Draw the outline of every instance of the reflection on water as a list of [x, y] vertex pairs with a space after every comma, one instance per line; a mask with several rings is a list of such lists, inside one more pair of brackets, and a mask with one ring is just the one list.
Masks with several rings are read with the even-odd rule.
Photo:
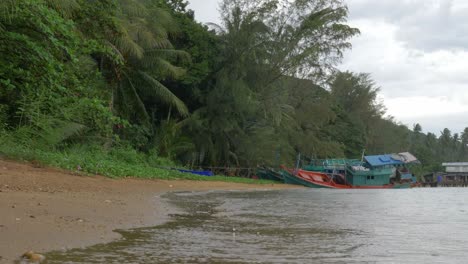
[[467, 189], [437, 189], [382, 190], [319, 190], [315, 189], [249, 192], [177, 193], [165, 195], [167, 199], [185, 212], [171, 216], [172, 220], [162, 226], [122, 231], [123, 239], [116, 242], [62, 252], [53, 252], [47, 255], [50, 263], [364, 263], [465, 263], [468, 256], [468, 220]]

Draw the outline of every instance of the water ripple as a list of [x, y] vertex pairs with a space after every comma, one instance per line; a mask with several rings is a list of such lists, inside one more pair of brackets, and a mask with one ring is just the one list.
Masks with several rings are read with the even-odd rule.
[[344, 191], [307, 189], [263, 192], [219, 192], [167, 194], [166, 198], [183, 212], [171, 215], [171, 221], [161, 226], [122, 231], [123, 239], [112, 243], [93, 246], [85, 249], [75, 249], [64, 252], [53, 252], [47, 255], [50, 263], [464, 263], [468, 254], [465, 248], [468, 241], [468, 207], [465, 203], [468, 193], [463, 189], [364, 190], [348, 190]]

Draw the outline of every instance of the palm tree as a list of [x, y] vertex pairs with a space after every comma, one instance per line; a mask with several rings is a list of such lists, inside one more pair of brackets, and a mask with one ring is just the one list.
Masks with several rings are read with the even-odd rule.
[[138, 121], [143, 124], [149, 125], [151, 113], [145, 101], [158, 102], [168, 105], [170, 109], [174, 108], [181, 116], [188, 116], [187, 106], [165, 86], [160, 81], [167, 79], [177, 79], [185, 73], [184, 69], [173, 65], [171, 61], [189, 60], [189, 55], [182, 51], [175, 50], [169, 40], [169, 35], [175, 32], [177, 26], [169, 13], [160, 7], [152, 1], [138, 0], [123, 0], [118, 2], [120, 11], [116, 19], [116, 33], [108, 36], [109, 40], [108, 45], [114, 50], [118, 63], [112, 65], [111, 81], [115, 81], [111, 105], [117, 113], [131, 120]]

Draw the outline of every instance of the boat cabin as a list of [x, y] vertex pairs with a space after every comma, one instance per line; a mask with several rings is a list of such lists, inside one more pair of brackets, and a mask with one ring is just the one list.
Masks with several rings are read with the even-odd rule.
[[349, 184], [356, 186], [376, 186], [385, 185], [396, 182], [414, 181], [417, 179], [410, 172], [406, 165], [412, 163], [418, 163], [418, 160], [411, 154], [407, 152], [402, 153], [379, 155], [365, 156], [361, 164], [353, 164], [348, 167], [346, 179]]
[[303, 168], [308, 171], [315, 171], [325, 173], [333, 173], [344, 174], [346, 167], [349, 162], [353, 162], [356, 160], [340, 159], [312, 159], [309, 164], [304, 166]]

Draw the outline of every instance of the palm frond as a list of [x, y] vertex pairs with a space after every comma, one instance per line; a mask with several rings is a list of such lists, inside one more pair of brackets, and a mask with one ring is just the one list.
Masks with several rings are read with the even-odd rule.
[[146, 25], [141, 21], [137, 22], [136, 22], [129, 24], [129, 31], [131, 36], [133, 40], [139, 44], [143, 49], [148, 49], [159, 46], [163, 45], [165, 45], [161, 43], [161, 39], [158, 39], [150, 29], [146, 27]]
[[139, 88], [168, 104], [174, 106], [177, 110], [182, 116], [188, 116], [189, 112], [187, 106], [175, 95], [166, 87], [154, 78], [145, 72], [139, 70], [139, 73], [146, 85], [140, 85]]
[[115, 44], [111, 43], [111, 42], [106, 40], [104, 43], [115, 53], [113, 55], [115, 56], [116, 60], [122, 63], [123, 63], [125, 59], [124, 56]]
[[148, 16], [148, 11], [145, 5], [144, 5], [137, 0], [121, 0], [117, 2], [119, 2], [122, 13], [123, 13], [129, 17], [144, 17]]
[[167, 11], [165, 9], [159, 8], [153, 8], [152, 7], [150, 16], [152, 24], [152, 28], [157, 27], [164, 28], [167, 33], [170, 34], [175, 34], [180, 31], [179, 30], [179, 25], [172, 15]]
[[122, 20], [117, 20], [118, 29], [120, 33], [115, 37], [113, 41], [115, 45], [124, 58], [129, 56], [134, 57], [139, 59], [143, 58], [144, 50], [137, 42], [136, 43], [128, 31], [129, 26], [128, 21]]
[[180, 50], [168, 49], [153, 49], [151, 50], [146, 50], [145, 55], [146, 56], [151, 57], [149, 56], [153, 56], [161, 58], [168, 60], [178, 60], [184, 62], [191, 62], [191, 57], [189, 53], [185, 51]]
[[163, 26], [156, 23], [148, 23], [146, 26], [146, 30], [150, 31], [152, 35], [152, 36], [155, 40], [155, 44], [153, 46], [149, 46], [148, 49], [158, 48], [161, 49], [172, 49], [173, 47], [172, 43], [169, 40], [169, 35], [168, 29]]
[[175, 80], [180, 78], [186, 74], [186, 70], [183, 68], [175, 66], [168, 61], [160, 58], [148, 59], [147, 60], [146, 57], [142, 60], [142, 64], [147, 70], [147, 72], [150, 72], [156, 75], [162, 79], [171, 79]]
[[135, 115], [136, 113], [138, 115], [134, 117], [142, 120], [146, 125], [150, 125], [149, 124], [150, 117], [146, 108], [140, 96], [137, 91], [137, 89], [128, 75], [126, 79], [122, 84], [121, 82], [120, 88], [122, 93], [124, 97], [122, 101], [126, 101], [127, 105], [133, 108], [132, 111]]
[[125, 55], [122, 57], [128, 57], [126, 55], [140, 59], [143, 57], [144, 51], [142, 47], [140, 46], [130, 38], [126, 36], [120, 36], [115, 39], [115, 44], [121, 54]]
[[86, 126], [75, 122], [61, 120], [49, 117], [45, 118], [42, 118], [36, 122], [36, 126], [38, 126], [38, 131], [37, 135], [46, 143], [50, 146], [54, 146], [82, 132], [88, 128]]

